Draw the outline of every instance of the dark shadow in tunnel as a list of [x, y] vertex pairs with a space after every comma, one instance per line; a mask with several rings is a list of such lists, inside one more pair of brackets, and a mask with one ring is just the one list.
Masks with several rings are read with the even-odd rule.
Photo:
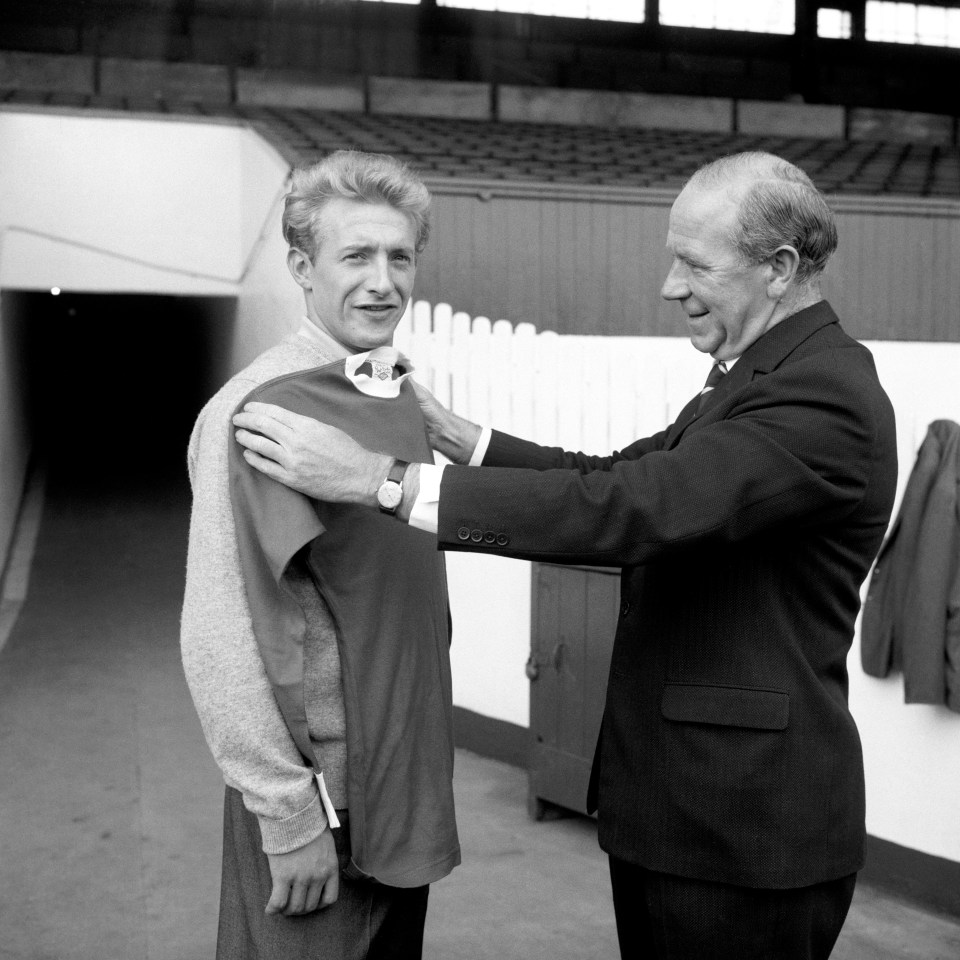
[[225, 363], [235, 316], [235, 299], [149, 295], [4, 292], [4, 300], [25, 325], [24, 337], [27, 401], [34, 460], [46, 464], [48, 496], [186, 491], [186, 448], [191, 428], [201, 407], [226, 376]]

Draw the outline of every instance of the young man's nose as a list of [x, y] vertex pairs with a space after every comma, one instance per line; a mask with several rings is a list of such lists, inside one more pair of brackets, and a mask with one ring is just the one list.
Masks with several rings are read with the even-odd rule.
[[388, 294], [392, 289], [394, 285], [386, 258], [374, 258], [371, 262], [369, 274], [367, 280], [367, 289], [382, 295]]

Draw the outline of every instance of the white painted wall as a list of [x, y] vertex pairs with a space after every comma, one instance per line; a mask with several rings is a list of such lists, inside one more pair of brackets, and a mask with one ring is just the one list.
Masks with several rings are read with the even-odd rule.
[[448, 583], [453, 624], [451, 652], [454, 703], [477, 713], [525, 727], [529, 726], [529, 683], [524, 669], [530, 650], [531, 594], [531, 564], [525, 561], [489, 557], [466, 553], [447, 554]]
[[56, 285], [66, 290], [187, 294], [230, 295], [236, 293], [249, 255], [286, 173], [286, 163], [263, 141], [247, 129], [232, 124], [140, 119], [132, 117], [1, 111], [0, 126], [0, 287], [37, 290]]
[[286, 266], [287, 246], [281, 235], [282, 196], [278, 196], [268, 214], [265, 227], [248, 260], [248, 266], [237, 296], [237, 310], [229, 369], [224, 372], [223, 380], [245, 366], [258, 355], [297, 327], [305, 311], [303, 292], [294, 282]]
[[[860, 666], [859, 631], [848, 661], [850, 676], [850, 705], [859, 727], [863, 744], [867, 787], [867, 830], [872, 835], [937, 856], [960, 862], [960, 716], [942, 706], [905, 705], [901, 675], [881, 680], [867, 676]], [[949, 419], [960, 422], [960, 344], [868, 342], [877, 362], [879, 375], [893, 403], [897, 416], [899, 465], [897, 510], [927, 427], [934, 419]]]

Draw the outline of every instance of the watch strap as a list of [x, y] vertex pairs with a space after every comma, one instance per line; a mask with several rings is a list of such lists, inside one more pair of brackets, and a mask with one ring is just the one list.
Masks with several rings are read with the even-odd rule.
[[387, 474], [386, 480], [402, 485], [402, 482], [406, 469], [409, 465], [408, 461], [397, 459]]

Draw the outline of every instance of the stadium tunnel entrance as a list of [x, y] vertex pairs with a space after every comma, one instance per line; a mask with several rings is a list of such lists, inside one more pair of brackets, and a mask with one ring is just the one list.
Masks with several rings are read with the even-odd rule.
[[62, 496], [87, 491], [118, 492], [186, 485], [186, 448], [191, 428], [201, 407], [220, 384], [233, 330], [236, 300], [230, 297], [90, 293], [3, 291], [1, 308], [4, 320], [20, 328], [17, 337], [27, 437], [33, 465], [42, 464], [47, 477], [48, 495]]

